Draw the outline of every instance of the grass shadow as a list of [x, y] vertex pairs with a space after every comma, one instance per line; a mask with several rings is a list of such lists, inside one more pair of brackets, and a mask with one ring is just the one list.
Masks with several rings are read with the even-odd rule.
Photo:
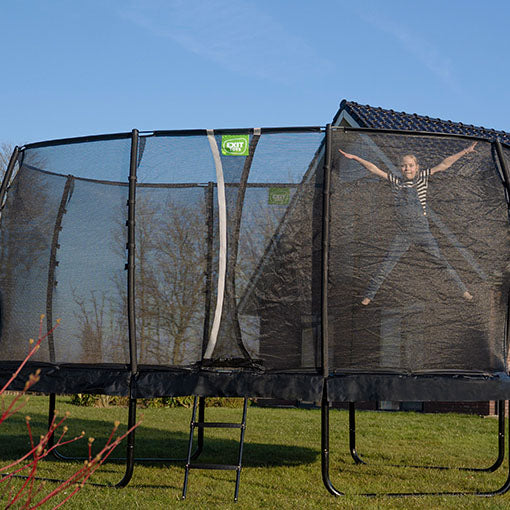
[[[187, 424], [179, 423], [181, 430], [173, 430], [141, 425], [135, 432], [135, 455], [145, 466], [183, 464], [187, 453], [189, 434], [182, 425], [189, 427], [189, 420]], [[254, 442], [246, 440], [244, 446], [243, 467], [292, 466], [310, 464], [316, 461], [320, 450], [301, 446]], [[111, 430], [113, 421], [77, 418], [74, 416], [69, 422], [69, 438], [85, 429], [87, 433], [85, 438], [59, 449], [59, 453], [72, 460], [77, 457], [85, 457], [88, 453], [86, 437], [95, 437], [92, 454], [97, 453], [104, 444]], [[235, 429], [226, 434], [223, 430], [218, 433], [229, 437], [218, 437], [208, 428], [204, 435], [204, 448], [199, 462], [213, 463], [236, 464], [239, 445], [239, 430]], [[23, 413], [17, 413], [2, 425], [2, 436], [0, 452], [0, 461], [7, 461], [19, 458], [27, 452], [30, 446]], [[31, 413], [31, 424], [35, 437], [44, 432], [47, 425], [47, 416], [42, 413]], [[123, 458], [125, 451], [125, 441], [118, 446], [112, 457]], [[194, 445], [197, 446], [197, 435], [195, 431]]]

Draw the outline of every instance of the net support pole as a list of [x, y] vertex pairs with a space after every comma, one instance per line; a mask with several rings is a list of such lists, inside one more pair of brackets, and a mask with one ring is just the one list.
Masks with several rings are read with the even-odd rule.
[[59, 242], [59, 236], [62, 229], [63, 218], [66, 211], [66, 207], [72, 193], [73, 183], [73, 176], [69, 175], [64, 186], [61, 199], [57, 213], [52, 237], [48, 270], [46, 302], [46, 319], [48, 339], [49, 358], [51, 363], [56, 363], [56, 358], [54, 336], [52, 331], [53, 325], [53, 297], [55, 288], [57, 284], [56, 275], [56, 269], [58, 265], [57, 256], [57, 251], [60, 247]]
[[510, 199], [510, 172], [505, 160], [501, 144], [497, 139], [494, 143], [500, 166], [503, 173], [504, 178], [505, 182], [505, 186]]
[[335, 496], [340, 496], [344, 494], [337, 490], [332, 483], [329, 474], [329, 402], [327, 390], [327, 380], [329, 373], [329, 361], [328, 356], [329, 352], [328, 321], [328, 282], [329, 228], [330, 206], [331, 148], [331, 124], [326, 125], [325, 150], [325, 160], [323, 176], [322, 243], [321, 250], [322, 254], [321, 267], [322, 272], [321, 279], [321, 338], [322, 360], [322, 369], [324, 380], [324, 385], [321, 403], [321, 467], [323, 484], [330, 493]]
[[325, 487], [329, 493], [335, 496], [344, 496], [345, 494], [339, 491], [333, 484], [330, 478], [329, 471], [330, 455], [329, 416], [329, 403], [327, 393], [327, 386], [325, 380], [321, 405], [321, 466], [322, 480]]
[[[127, 278], [127, 298], [128, 330], [130, 361], [130, 394], [128, 416], [128, 429], [131, 429], [136, 424], [136, 399], [134, 396], [134, 384], [135, 376], [138, 370], [137, 361], [136, 328], [135, 299], [135, 261], [136, 255], [135, 232], [135, 216], [136, 194], [137, 171], [139, 136], [139, 131], [133, 128], [131, 139], [131, 147], [129, 181], [128, 202], [128, 219], [127, 223], [128, 231], [128, 239], [127, 244], [128, 260], [126, 268], [128, 273]], [[116, 484], [116, 487], [125, 487], [131, 479], [134, 467], [135, 428], [127, 435], [126, 468], [124, 476], [121, 481]]]
[[[510, 214], [510, 172], [504, 156], [502, 147], [500, 142], [497, 139], [494, 144], [498, 158], [500, 167], [504, 178], [504, 183], [506, 191], [507, 206]], [[505, 329], [504, 345], [505, 353], [505, 362], [507, 359], [508, 345], [508, 332], [510, 324], [510, 291], [507, 295], [507, 326]], [[510, 436], [509, 439], [510, 442]]]
[[130, 367], [132, 376], [137, 371], [136, 323], [135, 304], [135, 268], [136, 264], [135, 259], [136, 255], [135, 232], [135, 209], [136, 203], [137, 161], [139, 137], [139, 131], [133, 128], [131, 142], [131, 153], [130, 162], [128, 206], [128, 219], [127, 223], [128, 231], [127, 251], [128, 255], [127, 269], [128, 273], [127, 278], [127, 293], [128, 329], [130, 360]]
[[325, 150], [325, 162], [323, 172], [323, 193], [322, 216], [322, 235], [321, 258], [321, 336], [322, 362], [322, 370], [324, 378], [327, 378], [329, 374], [329, 358], [328, 313], [328, 281], [329, 275], [328, 271], [329, 261], [329, 231], [330, 209], [331, 155], [331, 124], [326, 125]]

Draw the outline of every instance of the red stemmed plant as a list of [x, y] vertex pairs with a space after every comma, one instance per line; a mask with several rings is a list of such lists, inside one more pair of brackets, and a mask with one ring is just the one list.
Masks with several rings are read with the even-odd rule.
[[[30, 422], [30, 417], [26, 415], [25, 420], [30, 441], [30, 449], [25, 455], [6, 466], [0, 468], [0, 489], [4, 484], [7, 494], [7, 504], [5, 508], [10, 508], [14, 505], [24, 509], [37, 509], [62, 492], [70, 488], [70, 493], [53, 508], [59, 508], [81, 489], [90, 477], [106, 460], [125, 437], [141, 423], [139, 422], [120, 436], [115, 437], [119, 426], [119, 421], [115, 422], [109, 437], [100, 452], [92, 457], [92, 445], [94, 438], [88, 438], [88, 458], [80, 468], [65, 480], [61, 481], [53, 490], [45, 495], [42, 494], [43, 484], [36, 485], [36, 474], [39, 461], [45, 458], [55, 449], [81, 439], [85, 436], [85, 431], [69, 439], [66, 435], [69, 429], [64, 423], [69, 416], [69, 412], [58, 420], [58, 412], [55, 412], [47, 432], [39, 437], [38, 441], [34, 438]], [[26, 393], [40, 380], [40, 370], [36, 370], [35, 374], [31, 374], [22, 391], [17, 393], [8, 406], [2, 401], [0, 424], [24, 407], [28, 399]], [[48, 337], [58, 326], [60, 318], [51, 330], [43, 335], [43, 323], [44, 315], [40, 316], [39, 333], [37, 341], [30, 339], [31, 349], [23, 361], [7, 382], [0, 390], [0, 397], [5, 393], [9, 386], [16, 378], [28, 361], [39, 349], [42, 341]], [[14, 477], [23, 477], [23, 484], [14, 491], [12, 482]], [[50, 447], [50, 441], [53, 437], [53, 443]]]

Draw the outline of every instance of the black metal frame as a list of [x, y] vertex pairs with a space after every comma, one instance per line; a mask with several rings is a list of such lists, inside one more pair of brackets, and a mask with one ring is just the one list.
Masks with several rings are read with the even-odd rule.
[[[506, 401], [496, 401], [498, 421], [498, 455], [493, 464], [485, 468], [473, 467], [456, 467], [436, 466], [414, 465], [407, 466], [397, 465], [392, 465], [392, 467], [407, 467], [429, 469], [446, 470], [455, 469], [464, 471], [483, 472], [495, 472], [503, 463], [505, 456], [505, 406]], [[355, 402], [349, 402], [348, 412], [349, 418], [349, 448], [350, 454], [356, 464], [368, 464], [359, 455], [356, 448], [356, 432], [355, 409]]]
[[[128, 230], [127, 250], [128, 252], [128, 259], [127, 268], [128, 273], [127, 280], [127, 295], [129, 350], [130, 354], [131, 392], [129, 399], [128, 424], [128, 429], [132, 429], [136, 423], [136, 399], [133, 395], [134, 389], [133, 383], [137, 372], [136, 324], [135, 307], [135, 220], [136, 190], [138, 155], [139, 131], [133, 128], [131, 142], [130, 168], [129, 179], [128, 218], [127, 224]], [[126, 470], [124, 476], [116, 485], [118, 487], [123, 487], [128, 484], [133, 474], [134, 464], [135, 430], [134, 429], [127, 435], [126, 458]]]
[[[339, 491], [333, 484], [329, 475], [329, 402], [327, 396], [327, 391], [325, 386], [321, 407], [321, 444], [322, 454], [321, 458], [322, 462], [322, 476], [323, 482], [327, 490], [334, 496], [343, 496], [346, 494]], [[387, 496], [392, 497], [441, 496], [462, 496], [469, 495], [487, 497], [505, 494], [510, 488], [510, 462], [509, 462], [507, 478], [503, 484], [498, 489], [491, 491], [437, 492], [422, 492], [400, 493], [362, 493], [357, 495], [369, 497]], [[510, 441], [508, 441], [508, 456], [510, 460]], [[509, 436], [510, 434], [510, 419], [509, 421]], [[472, 471], [470, 468], [466, 470]]]

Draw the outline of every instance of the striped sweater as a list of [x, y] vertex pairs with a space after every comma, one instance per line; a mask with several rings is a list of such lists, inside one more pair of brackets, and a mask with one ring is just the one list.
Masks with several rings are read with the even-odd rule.
[[423, 210], [423, 215], [427, 216], [427, 195], [428, 183], [431, 172], [430, 169], [420, 170], [413, 180], [403, 180], [402, 178], [388, 172], [388, 180], [396, 197], [404, 189], [409, 188], [413, 188], [415, 189], [420, 203]]

